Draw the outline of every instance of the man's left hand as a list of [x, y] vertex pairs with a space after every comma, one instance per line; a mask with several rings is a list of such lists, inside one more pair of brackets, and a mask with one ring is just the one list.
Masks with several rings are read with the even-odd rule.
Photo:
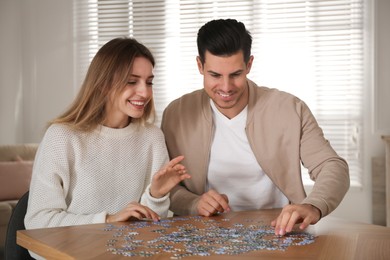
[[309, 204], [296, 204], [294, 205], [288, 205], [283, 208], [282, 211], [276, 219], [271, 222], [271, 224], [275, 229], [275, 235], [280, 235], [282, 236], [289, 232], [291, 232], [295, 224], [300, 224], [299, 228], [302, 230], [306, 228], [311, 224], [315, 224], [319, 221], [321, 217], [321, 213], [319, 209]]

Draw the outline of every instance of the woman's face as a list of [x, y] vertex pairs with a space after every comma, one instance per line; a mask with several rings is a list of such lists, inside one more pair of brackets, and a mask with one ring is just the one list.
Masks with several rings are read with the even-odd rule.
[[144, 113], [145, 107], [152, 98], [153, 94], [152, 88], [154, 75], [153, 74], [153, 65], [149, 60], [143, 57], [136, 57], [133, 63], [132, 70], [130, 76], [127, 80], [127, 85], [118, 96], [114, 90], [110, 95], [110, 98], [106, 105], [107, 114], [103, 124], [108, 127], [115, 128], [121, 128], [125, 127], [130, 123], [129, 118], [141, 118]]

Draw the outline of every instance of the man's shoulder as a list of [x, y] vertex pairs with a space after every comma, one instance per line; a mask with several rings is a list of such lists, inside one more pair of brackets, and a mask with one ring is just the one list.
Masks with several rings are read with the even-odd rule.
[[187, 107], [191, 107], [197, 104], [201, 104], [200, 100], [201, 101], [204, 94], [204, 90], [203, 89], [199, 89], [189, 93], [185, 94], [182, 96], [174, 100], [168, 105], [167, 109], [171, 109], [175, 108], [175, 109], [179, 107], [183, 108]]
[[278, 101], [286, 101], [288, 100], [294, 103], [302, 101], [299, 98], [291, 93], [281, 90], [277, 88], [273, 88], [265, 86], [262, 86], [252, 85], [252, 92], [255, 97], [254, 99], [257, 100], [262, 99], [263, 103], [267, 100]]
[[177, 100], [187, 100], [185, 101], [189, 100], [198, 99], [202, 97], [204, 92], [204, 89], [198, 89], [196, 90], [192, 91], [194, 92], [187, 93], [176, 99]]

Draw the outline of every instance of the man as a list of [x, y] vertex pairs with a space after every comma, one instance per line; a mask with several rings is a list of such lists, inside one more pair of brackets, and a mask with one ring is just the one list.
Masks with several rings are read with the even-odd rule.
[[[280, 235], [290, 232], [295, 224], [300, 223], [300, 228], [305, 229], [308, 225], [317, 223], [321, 217], [326, 216], [338, 206], [349, 187], [349, 172], [347, 162], [338, 156], [324, 136], [313, 115], [305, 103], [293, 95], [274, 89], [258, 86], [247, 78], [254, 59], [251, 53], [252, 38], [243, 23], [230, 19], [209, 21], [199, 30], [197, 40], [199, 56], [197, 58], [198, 69], [204, 80], [204, 88], [183, 96], [170, 104], [164, 111], [161, 127], [165, 135], [168, 149], [171, 158], [181, 155], [185, 156], [183, 163], [193, 178], [185, 180], [171, 191], [171, 210], [178, 215], [197, 214], [207, 216], [231, 210], [252, 210], [266, 208], [283, 208], [279, 216], [271, 223], [275, 228], [275, 234]], [[301, 177], [301, 162], [309, 171], [310, 176], [315, 183], [311, 193], [306, 197]]]

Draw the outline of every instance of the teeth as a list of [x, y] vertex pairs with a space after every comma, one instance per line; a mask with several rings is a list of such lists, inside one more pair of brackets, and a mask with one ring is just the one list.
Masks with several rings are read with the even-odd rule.
[[217, 93], [223, 97], [229, 97], [230, 95], [229, 94], [219, 93]]
[[129, 101], [130, 103], [135, 105], [140, 106], [144, 105], [144, 102], [138, 101]]

